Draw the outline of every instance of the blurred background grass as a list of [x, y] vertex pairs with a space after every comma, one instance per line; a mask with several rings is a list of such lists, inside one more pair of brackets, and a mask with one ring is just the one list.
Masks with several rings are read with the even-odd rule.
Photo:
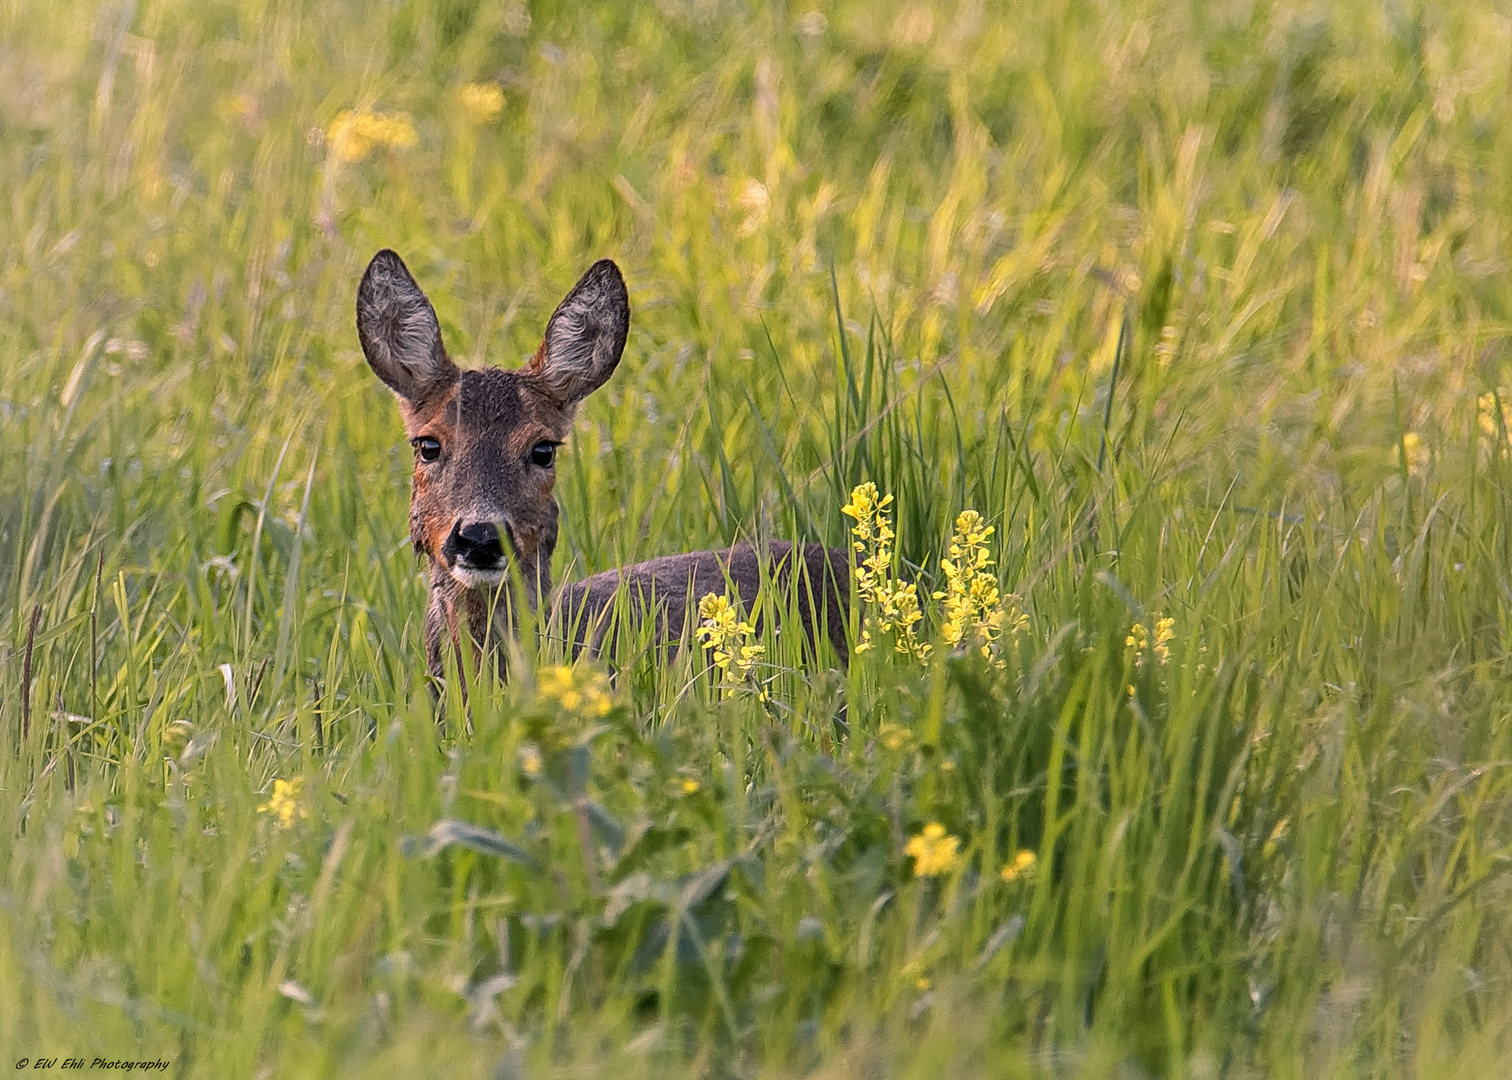
[[[196, 3], [43, 4], [0, 2], [0, 681], [0, 1042], [10, 1054], [170, 1057], [177, 1075], [494, 1075], [1506, 1075], [1512, 998], [1506, 635], [1512, 597], [1505, 365], [1512, 304], [1512, 22], [1494, 3], [838, 4]], [[1004, 673], [949, 658], [921, 670], [873, 654], [843, 679], [773, 641], [774, 702], [715, 692], [694, 656], [621, 674], [608, 722], [581, 714], [525, 676], [433, 710], [422, 682], [422, 582], [404, 542], [409, 456], [391, 400], [363, 363], [351, 321], [356, 279], [377, 247], [398, 248], [433, 298], [454, 357], [514, 365], [533, 352], [549, 310], [594, 257], [615, 257], [631, 286], [634, 325], [620, 372], [586, 405], [561, 464], [559, 581], [658, 554], [766, 534], [844, 542], [846, 493], [866, 478], [895, 495], [901, 559], [929, 588], [954, 514], [973, 505], [997, 524], [998, 573], [1032, 618]], [[934, 822], [962, 841], [950, 874], [914, 876], [906, 842]], [[1137, 664], [1125, 636], [1165, 613], [1178, 619], [1170, 664]], [[1034, 875], [1001, 877], [1018, 850], [1038, 853]], [[285, 817], [273, 779], [303, 779]], [[461, 844], [439, 821], [487, 829]]]

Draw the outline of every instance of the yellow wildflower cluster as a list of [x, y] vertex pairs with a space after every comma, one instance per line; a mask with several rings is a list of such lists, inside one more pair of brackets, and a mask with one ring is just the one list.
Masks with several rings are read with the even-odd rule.
[[893, 500], [890, 494], [879, 498], [875, 483], [867, 482], [852, 489], [850, 503], [842, 508], [842, 512], [856, 520], [857, 524], [852, 527], [853, 549], [865, 556], [855, 572], [862, 600], [874, 600], [880, 584], [891, 577], [891, 545], [895, 536], [886, 513]]
[[1135, 623], [1129, 627], [1129, 636], [1123, 639], [1123, 644], [1134, 649], [1134, 667], [1145, 667], [1145, 652], [1152, 652], [1162, 665], [1170, 660], [1170, 643], [1176, 636], [1176, 620], [1168, 616], [1155, 621], [1155, 634], [1153, 639], [1143, 623]]
[[1013, 859], [1003, 866], [1000, 872], [1001, 879], [1006, 882], [1012, 882], [1016, 880], [1029, 880], [1034, 877], [1037, 867], [1037, 856], [1032, 850], [1019, 850]]
[[1168, 662], [1170, 653], [1169, 643], [1174, 639], [1175, 621], [1173, 617], [1162, 617], [1156, 621], [1153, 639], [1145, 625], [1137, 622], [1132, 626], [1124, 644], [1136, 650], [1135, 661], [1137, 667], [1142, 667], [1146, 651], [1151, 652], [1162, 666]]
[[537, 691], [540, 698], [556, 703], [563, 711], [594, 717], [605, 717], [614, 707], [606, 677], [600, 672], [584, 667], [555, 666], [543, 669], [537, 674]]
[[700, 599], [698, 609], [701, 622], [695, 632], [706, 652], [711, 652], [714, 665], [720, 672], [730, 674], [742, 681], [749, 677], [765, 651], [765, 646], [749, 641], [754, 632], [752, 625], [739, 619], [736, 610], [728, 597], [710, 592]]
[[[929, 658], [931, 646], [918, 640], [916, 627], [923, 617], [919, 607], [915, 583], [891, 582], [891, 591], [878, 591], [879, 611], [875, 624], [878, 632], [895, 634], [895, 651], [923, 662]], [[863, 629], [863, 644], [867, 643], [867, 636]]]
[[388, 114], [364, 108], [343, 111], [334, 119], [326, 134], [331, 153], [340, 161], [349, 162], [361, 161], [376, 148], [405, 149], [416, 144], [418, 137], [408, 115], [403, 113]]
[[1512, 403], [1505, 392], [1486, 392], [1477, 398], [1477, 421], [1480, 429], [1489, 439], [1498, 440], [1505, 437], [1512, 442]]
[[948, 873], [955, 868], [959, 860], [958, 850], [960, 842], [958, 838], [948, 834], [944, 826], [938, 823], [930, 823], [924, 827], [923, 831], [910, 839], [905, 847], [905, 854], [914, 859], [914, 873], [920, 877], [930, 877]]
[[308, 815], [308, 811], [301, 801], [304, 777], [297, 777], [290, 780], [275, 779], [272, 792], [268, 800], [257, 808], [257, 812], [271, 815], [279, 829], [290, 829], [296, 819], [305, 819]]
[[928, 659], [931, 646], [918, 640], [917, 627], [923, 617], [919, 605], [916, 584], [897, 581], [892, 573], [892, 545], [895, 535], [890, 525], [887, 510], [892, 502], [892, 495], [880, 496], [874, 483], [868, 482], [853, 488], [850, 502], [841, 510], [857, 522], [852, 528], [853, 549], [864, 557], [854, 571], [859, 599], [870, 611], [865, 620], [857, 652], [867, 651], [874, 644], [872, 632], [893, 633], [895, 650], [922, 662]]
[[488, 121], [502, 111], [504, 104], [504, 95], [500, 86], [493, 82], [478, 82], [464, 85], [459, 92], [459, 99], [468, 118], [475, 123], [482, 123]]
[[1018, 609], [1016, 596], [1005, 609], [995, 576], [989, 569], [993, 564], [987, 542], [995, 531], [976, 510], [966, 509], [956, 518], [947, 556], [940, 561], [946, 580], [946, 591], [933, 593], [934, 599], [944, 599], [942, 636], [953, 646], [976, 644], [984, 658], [992, 659], [1001, 634], [1005, 631], [1015, 637], [1028, 625], [1028, 617]]

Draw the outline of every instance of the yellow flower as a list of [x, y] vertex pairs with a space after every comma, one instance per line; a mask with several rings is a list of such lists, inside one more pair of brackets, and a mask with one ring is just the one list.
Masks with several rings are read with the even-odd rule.
[[699, 781], [689, 778], [682, 780], [680, 786], [682, 793], [686, 795], [692, 795], [697, 793], [701, 788]]
[[363, 160], [375, 148], [405, 149], [416, 144], [418, 137], [408, 115], [403, 113], [389, 114], [363, 108], [356, 110], [344, 110], [334, 119], [326, 134], [331, 153], [341, 161], [354, 162]]
[[527, 776], [533, 777], [539, 775], [543, 768], [543, 755], [538, 747], [528, 743], [520, 745], [518, 752], [521, 770]]
[[958, 863], [959, 839], [948, 834], [944, 826], [938, 823], [929, 823], [921, 833], [911, 838], [905, 847], [905, 854], [914, 859], [914, 873], [920, 877], [930, 877], [949, 873]]
[[297, 777], [291, 780], [275, 779], [272, 793], [266, 802], [257, 808], [257, 812], [271, 815], [280, 829], [289, 829], [296, 818], [303, 819], [308, 816], [308, 809], [301, 804], [300, 799], [304, 782], [304, 777]]
[[1167, 663], [1170, 655], [1169, 643], [1174, 637], [1175, 621], [1173, 617], [1163, 617], [1157, 621], [1155, 642], [1152, 650], [1161, 664]]
[[1163, 617], [1156, 620], [1153, 642], [1147, 628], [1142, 623], [1134, 622], [1124, 644], [1135, 650], [1135, 668], [1142, 668], [1146, 651], [1151, 652], [1162, 666], [1168, 662], [1170, 654], [1169, 644], [1174, 638], [1175, 619], [1171, 617]]
[[753, 671], [756, 665], [765, 653], [765, 646], [760, 644], [743, 644], [733, 660], [733, 666], [743, 675], [748, 674]]
[[1026, 880], [1032, 879], [1037, 869], [1037, 856], [1031, 850], [1019, 850], [1013, 859], [1002, 867], [1000, 875], [1003, 881], [1010, 882], [1021, 879]]
[[892, 571], [892, 542], [895, 538], [886, 512], [892, 501], [892, 495], [880, 496], [874, 483], [867, 482], [852, 489], [850, 502], [841, 511], [857, 521], [851, 530], [854, 550], [863, 557], [854, 571], [858, 597], [862, 604], [873, 612], [866, 616], [856, 652], [863, 652], [872, 648], [872, 632], [893, 633], [895, 651], [923, 662], [930, 656], [930, 646], [917, 639], [917, 627], [923, 618], [914, 584], [895, 581]]
[[603, 674], [588, 668], [577, 668], [566, 666], [555, 666], [543, 669], [537, 674], [537, 689], [539, 697], [556, 703], [563, 711], [595, 717], [605, 716], [612, 710], [613, 704], [606, 679]]
[[892, 495], [880, 497], [874, 482], [867, 482], [853, 488], [851, 495], [851, 502], [842, 508], [842, 513], [857, 519], [858, 525], [855, 530], [857, 536], [864, 535], [858, 530], [869, 526], [878, 511], [886, 509], [892, 501]]
[[744, 680], [750, 676], [765, 652], [765, 646], [752, 643], [747, 639], [755, 633], [752, 625], [739, 619], [736, 609], [728, 597], [710, 592], [699, 600], [700, 624], [695, 631], [705, 651], [710, 653], [715, 666], [721, 673], [732, 673], [737, 680]]
[[459, 90], [459, 99], [470, 120], [476, 123], [486, 122], [502, 111], [504, 104], [504, 93], [497, 83], [487, 81], [467, 84]]
[[894, 652], [910, 656], [922, 662], [929, 658], [931, 647], [917, 638], [917, 625], [924, 619], [919, 606], [916, 584], [890, 581], [876, 590], [878, 613], [874, 621], [875, 630], [885, 633], [894, 633]]
[[934, 599], [944, 599], [942, 635], [951, 646], [975, 644], [984, 658], [993, 659], [999, 667], [1003, 663], [996, 655], [998, 639], [1005, 629], [1014, 638], [1028, 625], [1028, 617], [1018, 608], [1018, 597], [1010, 596], [1006, 604], [1000, 595], [996, 577], [989, 569], [993, 564], [987, 542], [995, 531], [976, 510], [966, 509], [957, 517], [946, 557], [939, 563], [946, 579], [946, 591], [933, 593]]

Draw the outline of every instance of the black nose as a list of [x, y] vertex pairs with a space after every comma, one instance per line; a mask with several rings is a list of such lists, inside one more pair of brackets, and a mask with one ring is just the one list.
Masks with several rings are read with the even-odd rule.
[[463, 525], [459, 523], [454, 527], [449, 543], [453, 549], [456, 561], [474, 569], [486, 570], [495, 568], [502, 560], [503, 554], [498, 528], [490, 522], [479, 522]]

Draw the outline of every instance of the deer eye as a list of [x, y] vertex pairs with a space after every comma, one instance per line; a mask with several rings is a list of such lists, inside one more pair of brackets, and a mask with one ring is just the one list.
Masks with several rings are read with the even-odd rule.
[[533, 447], [530, 454], [531, 463], [541, 468], [549, 468], [553, 467], [556, 448], [557, 444], [543, 441]]
[[420, 437], [412, 441], [420, 460], [427, 463], [435, 462], [439, 458], [441, 451], [441, 445], [439, 441], [430, 437]]

